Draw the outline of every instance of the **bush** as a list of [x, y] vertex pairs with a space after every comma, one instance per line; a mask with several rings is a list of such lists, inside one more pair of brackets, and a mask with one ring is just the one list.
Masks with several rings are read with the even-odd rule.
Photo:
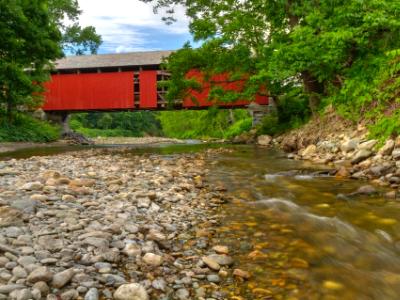
[[89, 137], [95, 137], [99, 136], [108, 137], [124, 136], [131, 137], [140, 137], [146, 134], [149, 135], [161, 135], [161, 126], [154, 112], [142, 111], [144, 112], [130, 112], [98, 113], [87, 113], [73, 114], [70, 123], [70, 127], [75, 131]]
[[308, 106], [308, 101], [306, 97], [302, 93], [301, 89], [294, 89], [289, 92], [283, 96], [279, 98], [276, 112], [273, 112], [264, 117], [261, 124], [258, 128], [258, 134], [262, 134], [275, 135], [280, 134], [292, 129], [297, 128], [306, 123], [309, 119], [311, 114], [310, 110]]
[[12, 124], [11, 124], [5, 116], [0, 114], [0, 142], [48, 142], [57, 140], [60, 136], [60, 128], [51, 124], [47, 122], [38, 120], [32, 117], [21, 113], [17, 113], [13, 118]]
[[246, 118], [241, 120], [240, 120], [235, 123], [228, 128], [224, 135], [224, 138], [229, 139], [239, 135], [243, 133], [244, 132], [249, 131], [252, 127], [252, 118]]
[[243, 109], [237, 109], [231, 110], [223, 109], [219, 109], [215, 107], [211, 107], [207, 110], [195, 110], [189, 111], [185, 110], [179, 111], [170, 111], [162, 112], [158, 115], [160, 120], [164, 134], [168, 137], [187, 139], [227, 138], [230, 138], [250, 129], [251, 127], [251, 119], [247, 111]]

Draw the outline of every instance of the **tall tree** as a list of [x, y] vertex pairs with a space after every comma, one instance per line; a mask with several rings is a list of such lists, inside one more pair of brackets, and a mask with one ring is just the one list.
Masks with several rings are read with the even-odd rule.
[[[354, 66], [360, 63], [368, 64], [369, 58], [374, 55], [380, 55], [387, 51], [400, 48], [400, 6], [398, 0], [220, 0], [141, 0], [153, 4], [156, 10], [167, 6], [167, 15], [165, 19], [169, 21], [173, 20], [174, 6], [183, 5], [190, 20], [190, 30], [195, 40], [202, 41], [204, 45], [199, 49], [190, 51], [202, 53], [202, 49], [212, 49], [208, 58], [202, 54], [201, 67], [207, 71], [224, 68], [236, 73], [238, 69], [252, 69], [250, 82], [260, 84], [267, 83], [269, 91], [277, 96], [301, 85], [309, 100], [309, 107], [316, 112], [322, 97], [329, 95], [342, 86]], [[175, 65], [189, 56], [186, 49], [171, 57], [170, 64]], [[248, 49], [247, 57], [241, 56], [242, 62], [233, 66], [226, 61], [238, 61], [237, 49]], [[186, 68], [193, 66], [199, 67], [199, 61], [186, 60], [182, 65]], [[249, 85], [249, 91], [255, 92], [254, 86]], [[244, 55], [245, 51], [241, 50], [239, 55]]]
[[43, 90], [42, 83], [47, 80], [54, 60], [63, 56], [63, 51], [72, 54], [95, 53], [101, 43], [101, 39], [93, 27], [80, 27], [78, 20], [80, 12], [77, 0], [0, 0], [0, 113], [5, 110], [10, 119], [14, 110], [31, 108], [37, 107], [41, 100]]
[[46, 1], [38, 0], [0, 0], [0, 38], [2, 42], [0, 44], [0, 109], [5, 110], [10, 118], [12, 111], [22, 105], [27, 106], [34, 105], [40, 99], [41, 85], [40, 83], [46, 80], [51, 65], [50, 61], [62, 55], [59, 45], [61, 39], [61, 35], [49, 11]]

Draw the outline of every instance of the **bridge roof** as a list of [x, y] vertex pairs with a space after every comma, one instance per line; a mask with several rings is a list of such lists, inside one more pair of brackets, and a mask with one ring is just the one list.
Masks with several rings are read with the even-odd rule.
[[55, 69], [58, 70], [89, 69], [96, 68], [119, 67], [144, 66], [153, 65], [157, 65], [161, 64], [163, 58], [168, 56], [174, 51], [150, 51], [146, 52], [138, 52], [128, 53], [110, 54], [92, 55], [72, 56], [68, 56], [64, 58], [57, 60], [55, 64]]

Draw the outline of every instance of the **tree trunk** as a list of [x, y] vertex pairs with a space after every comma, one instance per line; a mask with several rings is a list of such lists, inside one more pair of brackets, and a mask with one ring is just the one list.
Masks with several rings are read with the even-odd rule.
[[323, 83], [321, 83], [312, 75], [307, 71], [305, 71], [301, 73], [301, 75], [304, 85], [304, 89], [307, 94], [309, 98], [309, 106], [313, 115], [315, 115], [317, 111], [320, 104], [321, 96], [323, 95], [324, 91], [324, 87]]

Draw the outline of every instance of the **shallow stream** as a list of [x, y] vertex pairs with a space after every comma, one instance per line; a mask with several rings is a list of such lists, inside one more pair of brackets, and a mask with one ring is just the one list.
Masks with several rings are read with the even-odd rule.
[[[232, 200], [221, 208], [222, 219], [213, 242], [229, 246], [237, 268], [249, 271], [253, 276], [246, 282], [225, 281], [223, 287], [233, 299], [341, 299], [346, 300], [383, 299], [400, 299], [400, 202], [385, 199], [381, 196], [359, 196], [351, 198], [338, 197], [339, 194], [350, 194], [366, 182], [339, 179], [329, 176], [324, 167], [286, 159], [282, 152], [249, 146], [227, 146], [234, 151], [209, 156], [210, 181], [224, 183]], [[133, 154], [154, 153], [169, 155], [221, 146], [193, 145], [164, 146], [160, 147], [134, 147], [129, 151]], [[48, 155], [73, 150], [88, 149], [84, 147], [61, 147], [18, 151], [1, 155], [0, 159], [21, 158], [36, 155]]]

